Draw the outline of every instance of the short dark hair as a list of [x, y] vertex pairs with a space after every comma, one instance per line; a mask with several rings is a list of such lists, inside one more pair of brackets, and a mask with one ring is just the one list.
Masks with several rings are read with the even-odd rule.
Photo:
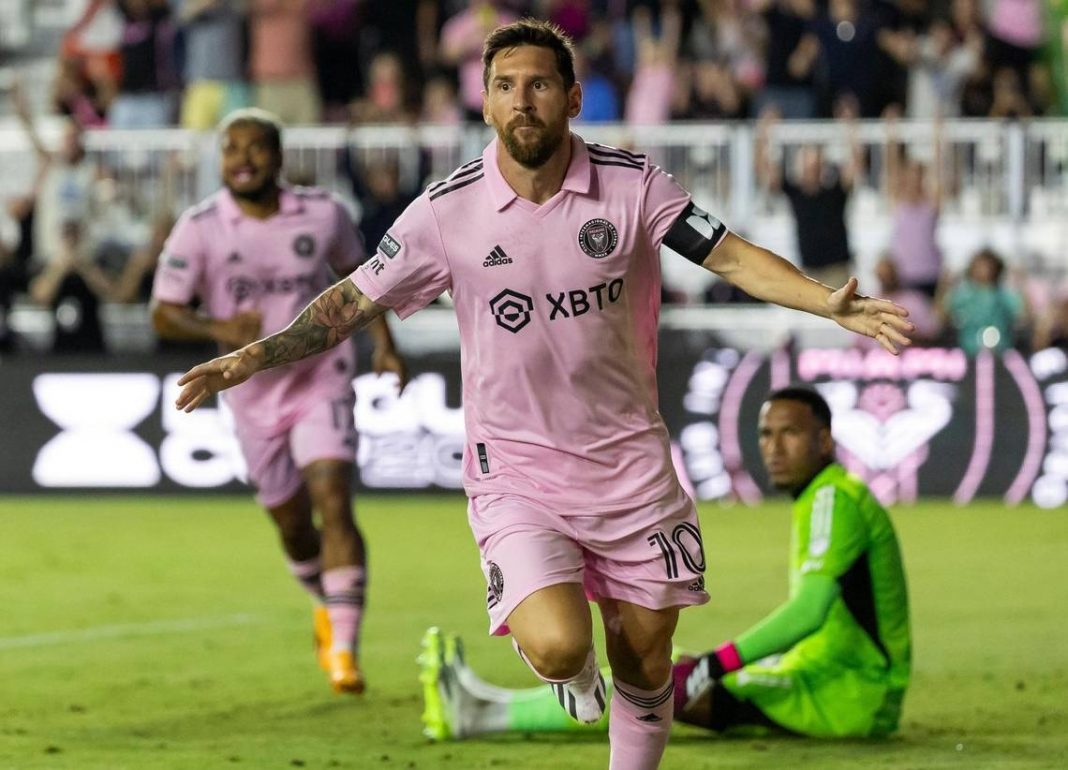
[[994, 279], [995, 283], [1000, 282], [1005, 269], [1005, 262], [995, 250], [989, 247], [984, 247], [974, 255], [969, 266], [969, 271], [974, 264], [984, 259], [990, 262], [994, 272]]
[[525, 18], [516, 22], [496, 28], [486, 39], [482, 56], [483, 66], [483, 86], [488, 90], [490, 69], [493, 59], [500, 51], [526, 45], [547, 48], [555, 53], [558, 71], [562, 78], [566, 89], [570, 89], [576, 82], [573, 43], [567, 34], [558, 26], [552, 23], [530, 18]]
[[765, 399], [766, 403], [783, 400], [796, 401], [808, 405], [818, 422], [829, 429], [831, 428], [832, 413], [826, 400], [817, 392], [810, 388], [799, 386], [789, 386], [774, 391]]
[[261, 129], [274, 150], [281, 156], [282, 150], [282, 122], [276, 115], [263, 109], [255, 108], [243, 108], [234, 111], [225, 116], [219, 125], [218, 132], [221, 139], [229, 129], [238, 125], [252, 125]]

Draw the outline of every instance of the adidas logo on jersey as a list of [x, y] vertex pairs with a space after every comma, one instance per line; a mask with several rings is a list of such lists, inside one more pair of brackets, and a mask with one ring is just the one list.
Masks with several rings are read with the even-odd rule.
[[482, 264], [483, 267], [487, 267], [498, 266], [512, 263], [513, 261], [504, 251], [499, 245], [496, 245]]

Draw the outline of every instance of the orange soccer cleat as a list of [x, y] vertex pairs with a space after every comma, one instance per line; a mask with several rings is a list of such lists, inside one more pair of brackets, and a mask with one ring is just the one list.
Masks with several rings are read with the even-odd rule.
[[313, 621], [314, 637], [314, 648], [320, 667], [325, 671], [330, 671], [330, 653], [332, 641], [332, 630], [328, 612], [325, 605], [317, 605], [314, 609]]
[[328, 666], [327, 670], [332, 688], [338, 693], [345, 693], [360, 694], [365, 690], [365, 681], [354, 654], [349, 651], [332, 651], [327, 653]]

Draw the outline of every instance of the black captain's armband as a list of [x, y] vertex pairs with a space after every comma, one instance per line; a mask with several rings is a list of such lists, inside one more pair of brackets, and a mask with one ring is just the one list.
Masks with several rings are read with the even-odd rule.
[[718, 245], [727, 233], [727, 229], [723, 223], [697, 206], [691, 200], [667, 233], [662, 243], [696, 264], [702, 264], [710, 251]]

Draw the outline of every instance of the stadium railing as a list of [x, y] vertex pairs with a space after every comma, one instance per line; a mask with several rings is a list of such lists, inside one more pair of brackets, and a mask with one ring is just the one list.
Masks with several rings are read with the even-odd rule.
[[[1068, 120], [1041, 120], [1022, 122], [957, 120], [942, 125], [945, 190], [938, 238], [947, 268], [958, 271], [978, 248], [991, 245], [1003, 253], [1010, 265], [1059, 279], [1068, 269], [1068, 143]], [[647, 126], [577, 124], [576, 131], [590, 140], [641, 151], [678, 178], [702, 205], [723, 218], [735, 231], [796, 260], [794, 223], [784, 197], [762, 191], [754, 172], [755, 125], [718, 123]], [[215, 136], [174, 129], [148, 132], [91, 131], [85, 137], [90, 160], [101, 170], [102, 217], [89, 229], [93, 236], [137, 243], [145, 237], [149, 219], [162, 210], [179, 211], [213, 191], [218, 185], [217, 142]], [[295, 127], [285, 131], [287, 172], [296, 181], [330, 188], [347, 200], [357, 216], [360, 208], [345, 172], [344, 153], [357, 163], [395, 159], [403, 185], [417, 189], [477, 155], [491, 135], [485, 127], [419, 126], [367, 126], [363, 127]], [[866, 286], [873, 285], [872, 268], [891, 241], [891, 212], [886, 180], [886, 148], [890, 129], [884, 122], [860, 121], [852, 128], [841, 122], [791, 122], [774, 125], [769, 138], [769, 156], [789, 172], [802, 145], [819, 145], [828, 163], [844, 162], [849, 152], [849, 131], [853, 131], [865, 160], [847, 214], [857, 272]], [[36, 164], [26, 138], [16, 123], [0, 123], [0, 198], [28, 191]], [[665, 285], [697, 302], [715, 278], [681, 259], [664, 259]], [[931, 122], [903, 121], [893, 130], [912, 157], [931, 163], [936, 129]], [[58, 140], [62, 126], [55, 120], [40, 125], [47, 142]], [[22, 306], [13, 323], [31, 326], [32, 309]], [[132, 313], [122, 310], [111, 315], [128, 319]]]

